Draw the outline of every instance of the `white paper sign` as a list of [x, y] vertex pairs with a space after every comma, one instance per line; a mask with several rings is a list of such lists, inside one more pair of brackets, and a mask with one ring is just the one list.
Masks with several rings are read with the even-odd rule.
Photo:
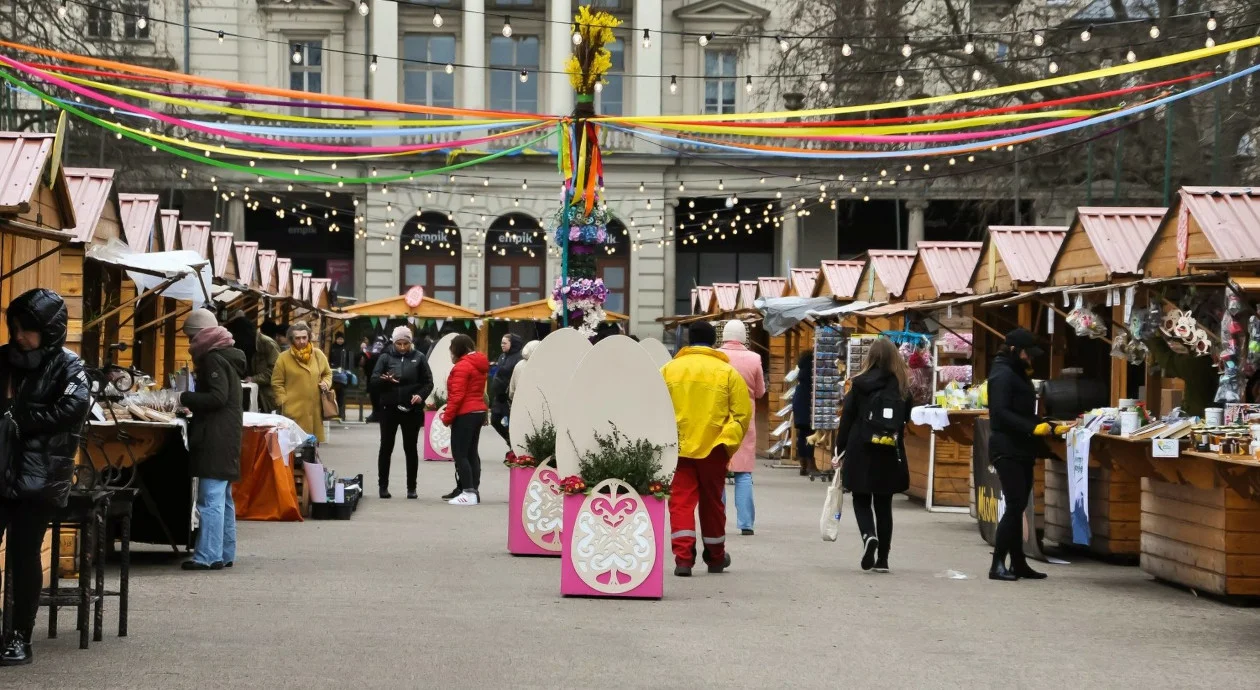
[[1110, 307], [1114, 306], [1113, 299], [1113, 292], [1109, 290], [1106, 293], [1105, 307]]
[[1066, 291], [1062, 293], [1063, 299], [1063, 308], [1070, 308], [1070, 299], [1069, 295]]
[[1074, 308], [1078, 310], [1083, 309], [1084, 302], [1083, 299], [1083, 294], [1077, 293], [1075, 296], [1075, 301]]
[[1125, 290], [1124, 299], [1124, 319], [1126, 325], [1130, 322], [1135, 298], [1135, 287], [1131, 286]]
[[1047, 307], [1047, 332], [1050, 336], [1054, 334], [1055, 322], [1056, 314], [1053, 307]]
[[1152, 442], [1152, 457], [1165, 458], [1177, 458], [1180, 454], [1180, 447], [1178, 439], [1154, 439]]

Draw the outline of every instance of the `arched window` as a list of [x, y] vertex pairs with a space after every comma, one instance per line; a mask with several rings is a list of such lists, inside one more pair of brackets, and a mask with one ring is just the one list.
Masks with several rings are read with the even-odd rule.
[[490, 310], [543, 299], [548, 291], [545, 281], [546, 243], [545, 232], [537, 219], [522, 213], [509, 213], [496, 219], [487, 231], [485, 246], [486, 252], [486, 307]]
[[605, 246], [596, 251], [596, 276], [603, 280], [610, 293], [604, 306], [606, 310], [622, 313], [628, 313], [628, 298], [630, 286], [630, 255], [631, 249], [629, 233], [625, 225], [616, 219], [611, 219], [608, 224], [608, 241]]
[[425, 212], [418, 216], [413, 216], [408, 222], [400, 235], [400, 294], [413, 286], [423, 286], [426, 296], [455, 304], [460, 303], [460, 237], [458, 227], [445, 214], [437, 212]]

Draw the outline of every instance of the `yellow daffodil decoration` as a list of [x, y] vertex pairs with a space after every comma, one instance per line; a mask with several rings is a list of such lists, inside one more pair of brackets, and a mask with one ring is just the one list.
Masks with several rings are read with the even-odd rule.
[[603, 77], [612, 68], [612, 57], [610, 52], [605, 46], [617, 40], [612, 30], [621, 25], [621, 20], [604, 11], [591, 12], [588, 6], [581, 6], [574, 18], [573, 36], [574, 50], [565, 67], [572, 86], [579, 96], [593, 96], [597, 83], [603, 83]]

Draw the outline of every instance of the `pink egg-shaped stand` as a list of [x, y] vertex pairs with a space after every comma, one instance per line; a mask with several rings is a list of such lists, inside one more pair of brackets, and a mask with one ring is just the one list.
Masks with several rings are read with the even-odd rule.
[[[557, 557], [561, 557], [561, 531], [546, 528], [555, 522], [548, 524], [545, 505], [535, 505], [533, 511], [527, 511], [527, 503], [532, 502], [539, 503], [536, 499], [530, 496], [530, 487], [537, 468], [509, 468], [508, 532], [507, 547], [512, 555]], [[539, 518], [526, 525], [527, 512], [540, 512]], [[555, 472], [553, 467], [544, 467], [540, 472], [548, 474], [550, 479], [555, 479]], [[549, 486], [539, 486], [538, 491], [552, 491]], [[534, 529], [537, 535], [537, 539], [530, 537], [530, 526]]]
[[666, 502], [652, 496], [642, 497], [636, 496], [649, 517], [652, 530], [654, 557], [645, 578], [630, 589], [610, 593], [608, 584], [599, 581], [606, 579], [608, 573], [594, 576], [597, 586], [589, 584], [590, 574], [585, 577], [579, 573], [579, 565], [576, 559], [582, 558], [575, 551], [574, 540], [571, 536], [579, 533], [577, 522], [579, 514], [590, 512], [586, 507], [590, 497], [582, 495], [566, 495], [564, 499], [562, 543], [561, 594], [567, 596], [614, 598], [662, 599], [663, 594], [665, 548], [670, 539], [666, 529]]

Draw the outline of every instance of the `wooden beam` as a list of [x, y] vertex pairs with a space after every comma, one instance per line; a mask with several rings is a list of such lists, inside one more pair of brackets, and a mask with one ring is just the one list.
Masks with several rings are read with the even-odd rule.
[[146, 331], [167, 321], [173, 318], [177, 318], [193, 311], [194, 307], [190, 306], [182, 311], [175, 311], [165, 315], [136, 328], [133, 333], [137, 334]]
[[[122, 303], [87, 323], [83, 327], [84, 332], [88, 331], [96, 327], [99, 323], [120, 312], [124, 309], [131, 305], [131, 300]], [[138, 305], [140, 299], [160, 292], [171, 285], [176, 279], [169, 279], [163, 283], [148, 290], [134, 298], [135, 304]]]

